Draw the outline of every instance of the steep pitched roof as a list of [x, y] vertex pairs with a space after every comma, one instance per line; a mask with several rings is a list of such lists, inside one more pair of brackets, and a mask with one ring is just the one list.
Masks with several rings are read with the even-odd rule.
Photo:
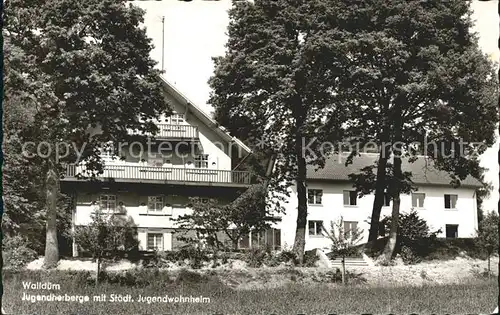
[[160, 78], [164, 86], [165, 90], [184, 106], [194, 115], [215, 132], [225, 140], [231, 143], [235, 143], [237, 145], [247, 153], [252, 153], [252, 150], [247, 146], [240, 140], [235, 137], [231, 136], [227, 130], [206, 113], [199, 107], [192, 102], [161, 75]]
[[[311, 180], [349, 181], [348, 175], [352, 173], [359, 173], [361, 169], [367, 166], [372, 165], [378, 160], [378, 154], [372, 154], [366, 153], [353, 158], [353, 163], [346, 167], [345, 164], [347, 157], [347, 153], [343, 156], [335, 155], [327, 159], [325, 163], [325, 167], [316, 170], [316, 166], [309, 165], [307, 171], [307, 178]], [[412, 163], [409, 163], [407, 159], [403, 159], [402, 164], [403, 171], [407, 171], [412, 173], [412, 179], [415, 184], [426, 185], [450, 185], [451, 178], [449, 174], [444, 171], [438, 170], [432, 166], [432, 162], [428, 159], [421, 157]], [[472, 187], [477, 188], [482, 187], [481, 183], [475, 178], [469, 176], [461, 182], [461, 186], [466, 187]]]

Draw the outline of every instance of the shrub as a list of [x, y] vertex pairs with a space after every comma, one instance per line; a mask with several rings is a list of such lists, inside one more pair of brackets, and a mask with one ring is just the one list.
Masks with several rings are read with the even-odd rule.
[[419, 255], [417, 255], [411, 247], [404, 245], [402, 245], [400, 249], [400, 254], [401, 258], [405, 264], [410, 265], [419, 263], [423, 260], [422, 259]]
[[[396, 248], [396, 253], [399, 253], [405, 264], [414, 264], [419, 263], [422, 259], [428, 255], [438, 233], [440, 233], [440, 230], [435, 231], [431, 231], [425, 220], [420, 217], [416, 211], [413, 208], [410, 213], [403, 213], [399, 215], [398, 236]], [[386, 233], [390, 230], [391, 222], [391, 217], [386, 217], [380, 222], [384, 225]]]
[[319, 258], [316, 253], [316, 250], [308, 250], [310, 251], [306, 251], [304, 255], [304, 266], [307, 267], [314, 267], [319, 259]]
[[143, 260], [142, 265], [147, 268], [166, 268], [170, 265], [168, 264], [186, 260], [179, 258], [184, 255], [184, 253], [180, 254], [175, 251], [157, 251], [152, 254], [152, 256], [148, 258]]
[[296, 254], [292, 251], [286, 250], [284, 250], [279, 253], [279, 258], [280, 262], [284, 262], [286, 263], [291, 262], [295, 265], [297, 265], [298, 261]]
[[[205, 250], [196, 247], [192, 245], [187, 245], [176, 251], [170, 251], [154, 252], [152, 256], [144, 260], [143, 261], [142, 265], [147, 268], [165, 268], [169, 266], [169, 263], [176, 263], [178, 262], [183, 263], [187, 261], [190, 268], [197, 269], [201, 268], [203, 266], [203, 262], [207, 262], [210, 261], [209, 253]], [[217, 256], [213, 255], [214, 259]]]
[[36, 259], [37, 255], [35, 251], [31, 248], [26, 240], [20, 236], [16, 236], [12, 237], [7, 237], [3, 239], [3, 254], [4, 266], [17, 269], [26, 266], [30, 262]]
[[259, 248], [252, 248], [248, 250], [245, 256], [245, 261], [249, 267], [253, 268], [257, 268], [262, 266], [265, 260], [268, 255], [268, 251], [264, 250], [266, 249], [261, 248], [257, 247]]
[[[398, 233], [398, 237], [405, 240], [419, 240], [427, 238], [435, 238], [438, 233], [440, 233], [440, 230], [435, 231], [431, 232], [429, 227], [424, 219], [420, 218], [417, 212], [413, 209], [408, 213], [401, 213], [399, 217]], [[389, 232], [391, 225], [391, 217], [386, 217], [380, 221], [384, 226], [386, 234]]]
[[268, 256], [267, 254], [263, 263], [263, 264], [270, 267], [275, 267], [280, 265], [281, 263], [280, 256], [277, 254], [269, 254]]
[[135, 287], [145, 287], [150, 285], [153, 283], [161, 287], [173, 282], [167, 272], [161, 271], [157, 268], [141, 269], [136, 268], [122, 272], [108, 272], [102, 275], [102, 281], [112, 284], [117, 284], [122, 286]]
[[478, 236], [477, 239], [477, 243], [482, 250], [487, 254], [488, 262], [488, 272], [491, 272], [490, 259], [491, 255], [498, 249], [499, 243], [498, 229], [499, 223], [499, 215], [495, 212], [489, 212], [486, 216], [481, 222], [479, 226], [479, 230], [477, 232]]

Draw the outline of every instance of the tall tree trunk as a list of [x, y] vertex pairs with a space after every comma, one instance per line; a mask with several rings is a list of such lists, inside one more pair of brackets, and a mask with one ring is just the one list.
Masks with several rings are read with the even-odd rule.
[[305, 242], [305, 238], [307, 219], [307, 210], [306, 171], [306, 162], [301, 151], [300, 155], [297, 155], [298, 168], [298, 172], [296, 181], [297, 187], [297, 194], [298, 202], [296, 228], [295, 239], [293, 248], [293, 252], [295, 253], [300, 264], [304, 263], [303, 262], [304, 256]]
[[299, 111], [295, 113], [296, 121], [295, 148], [295, 153], [297, 161], [297, 173], [296, 177], [297, 195], [298, 202], [297, 213], [296, 230], [293, 251], [296, 254], [299, 264], [302, 265], [304, 260], [305, 238], [307, 219], [307, 197], [306, 178], [307, 174], [306, 161], [302, 144], [304, 139], [302, 129], [304, 122], [304, 113]]
[[46, 239], [44, 263], [44, 268], [52, 268], [56, 267], [59, 259], [59, 254], [57, 234], [57, 204], [59, 189], [59, 178], [58, 173], [53, 162], [49, 160], [45, 185], [46, 183]]
[[376, 182], [375, 195], [370, 223], [370, 228], [369, 233], [368, 242], [373, 242], [378, 239], [379, 231], [380, 227], [379, 227], [381, 211], [384, 204], [386, 184], [385, 184], [387, 161], [387, 155], [383, 156], [385, 152], [381, 151], [378, 162]]
[[398, 228], [399, 224], [400, 202], [401, 187], [403, 176], [402, 177], [401, 145], [402, 129], [403, 125], [400, 106], [399, 105], [395, 113], [394, 134], [394, 144], [399, 146], [393, 150], [394, 155], [393, 172], [393, 177], [389, 189], [393, 203], [391, 217], [391, 225], [389, 238], [382, 254], [383, 258], [387, 262], [391, 260], [394, 255], [397, 242]]
[[378, 239], [379, 231], [380, 217], [382, 208], [384, 204], [385, 199], [386, 181], [386, 173], [387, 161], [389, 157], [390, 153], [389, 138], [389, 127], [386, 125], [384, 125], [381, 137], [381, 142], [382, 148], [380, 151], [378, 162], [376, 180], [375, 195], [370, 222], [370, 228], [369, 233], [368, 242], [371, 243]]
[[382, 254], [382, 259], [387, 262], [391, 260], [394, 254], [397, 242], [397, 233], [399, 224], [400, 200], [400, 194], [396, 194], [398, 195], [393, 198], [392, 212], [391, 217], [391, 224], [389, 238], [385, 246], [384, 250]]

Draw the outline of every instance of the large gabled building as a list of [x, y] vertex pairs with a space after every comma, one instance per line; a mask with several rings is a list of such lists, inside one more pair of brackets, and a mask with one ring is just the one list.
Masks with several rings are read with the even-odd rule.
[[[74, 197], [75, 205], [72, 214], [73, 229], [77, 226], [89, 224], [91, 218], [91, 213], [99, 208], [105, 212], [130, 218], [136, 226], [140, 250], [173, 250], [183, 243], [176, 238], [179, 233], [175, 219], [189, 211], [189, 197], [216, 198], [223, 204], [232, 201], [256, 179], [250, 172], [236, 170], [237, 166], [251, 153], [250, 149], [238, 139], [231, 136], [209, 116], [192, 103], [168, 82], [163, 79], [165, 95], [174, 112], [170, 117], [163, 117], [158, 121], [159, 133], [150, 144], [139, 142], [123, 146], [120, 152], [103, 152], [105, 163], [103, 172], [96, 181], [81, 180], [76, 176], [83, 171], [83, 166], [68, 165], [66, 176], [62, 182], [63, 190]], [[73, 255], [77, 257], [79, 250], [78, 245], [73, 241]], [[270, 231], [271, 241], [278, 243], [273, 237], [280, 232]]]
[[[353, 163], [345, 167], [347, 153], [334, 156], [326, 160], [325, 168], [318, 169], [314, 166], [308, 166], [307, 177], [308, 220], [306, 230], [306, 250], [317, 248], [330, 248], [331, 242], [325, 235], [323, 228], [329, 229], [332, 221], [337, 222], [342, 217], [346, 231], [356, 226], [363, 231], [363, 238], [360, 243], [367, 241], [374, 198], [374, 194], [366, 195], [360, 198], [354, 189], [348, 174], [359, 173], [361, 169], [374, 163], [378, 158], [378, 154], [372, 154], [366, 153], [354, 158]], [[484, 187], [478, 180], [469, 176], [461, 182], [460, 187], [455, 188], [450, 184], [451, 178], [446, 172], [437, 170], [432, 166], [432, 162], [420, 156], [415, 162], [411, 163], [403, 159], [403, 171], [411, 172], [413, 181], [418, 190], [410, 194], [402, 194], [401, 199], [401, 213], [407, 213], [413, 209], [427, 222], [431, 230], [441, 230], [437, 237], [474, 237], [478, 227], [477, 206], [477, 189]], [[281, 242], [283, 247], [292, 248], [295, 236], [297, 209], [297, 201], [296, 186], [291, 186], [290, 191], [290, 196], [285, 207], [285, 213], [278, 227], [281, 231]], [[381, 218], [391, 215], [392, 201], [386, 196]]]

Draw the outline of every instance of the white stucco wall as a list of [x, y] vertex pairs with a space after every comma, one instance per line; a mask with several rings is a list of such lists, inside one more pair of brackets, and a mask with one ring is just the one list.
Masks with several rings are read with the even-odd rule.
[[[455, 189], [450, 187], [436, 186], [419, 187], [418, 193], [425, 193], [424, 209], [417, 209], [420, 216], [427, 221], [431, 231], [441, 229], [440, 237], [445, 237], [445, 224], [458, 224], [458, 237], [470, 237], [474, 236], [477, 226], [476, 198], [474, 189], [462, 188]], [[358, 227], [363, 230], [363, 238], [362, 242], [366, 242], [369, 230], [369, 222], [372, 210], [374, 194], [358, 198], [356, 206], [343, 206], [343, 190], [353, 190], [352, 185], [347, 183], [341, 183], [309, 182], [307, 189], [323, 189], [322, 205], [308, 205], [308, 221], [323, 221], [323, 226], [329, 229], [331, 221], [337, 222], [342, 215], [344, 221], [358, 221]], [[295, 187], [293, 187], [288, 201], [285, 205], [285, 212], [282, 216], [282, 222], [276, 227], [281, 229], [283, 248], [292, 248], [295, 236], [297, 209], [297, 197]], [[308, 228], [306, 224], [306, 250], [317, 248], [330, 248], [330, 240], [325, 237], [308, 235]], [[453, 194], [458, 195], [456, 209], [444, 209], [444, 194]], [[410, 212], [412, 204], [410, 195], [401, 195], [401, 212]], [[381, 217], [390, 216], [392, 207], [383, 207]]]
[[[172, 234], [170, 229], [178, 227], [175, 221], [179, 216], [189, 213], [190, 208], [186, 206], [188, 203], [188, 196], [172, 196], [166, 195], [165, 204], [171, 205], [171, 207], [164, 207], [162, 213], [154, 214], [148, 213], [147, 209], [148, 197], [143, 195], [139, 195], [132, 192], [116, 193], [103, 191], [102, 194], [115, 194], [117, 206], [121, 201], [125, 208], [126, 212], [125, 216], [130, 217], [138, 228], [138, 237], [140, 244], [140, 249], [145, 251], [146, 247], [147, 233], [164, 233], [164, 250], [172, 250]], [[92, 201], [99, 201], [99, 195], [81, 192], [77, 196], [75, 213], [74, 214], [74, 223], [76, 226], [89, 224], [91, 221], [91, 213], [95, 210], [96, 206], [92, 205]]]

